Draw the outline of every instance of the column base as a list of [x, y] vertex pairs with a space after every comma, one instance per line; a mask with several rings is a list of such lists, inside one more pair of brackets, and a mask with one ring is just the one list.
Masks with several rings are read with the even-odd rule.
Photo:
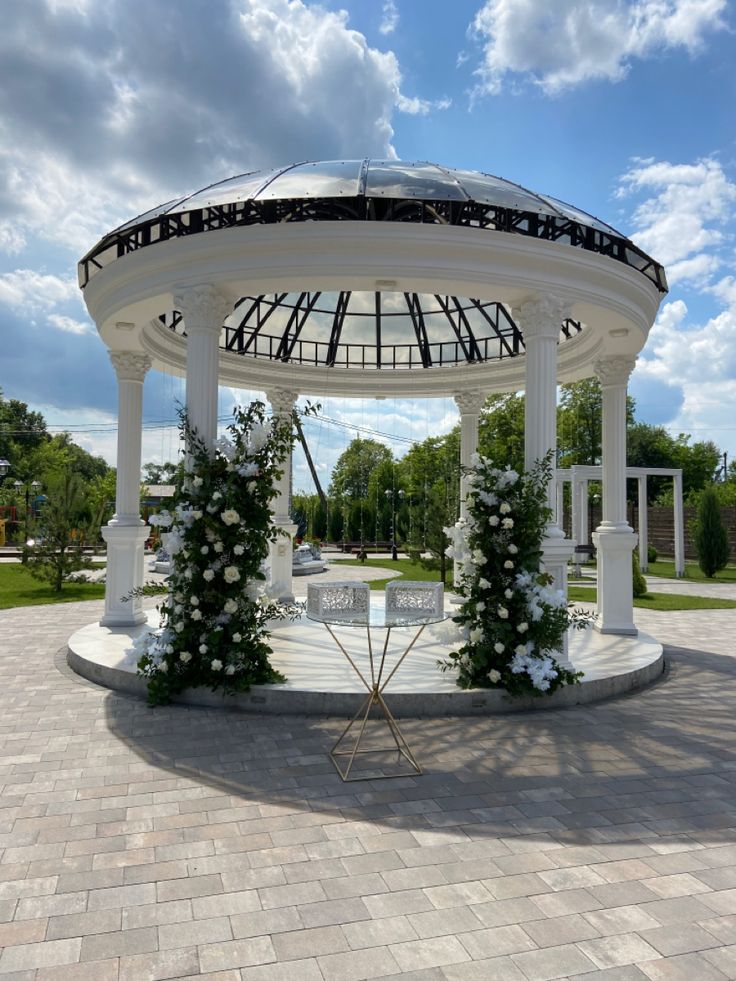
[[632, 554], [639, 537], [626, 525], [601, 525], [592, 536], [597, 550], [598, 581], [597, 586], [597, 614], [592, 626], [601, 633], [634, 636], [638, 633], [633, 621], [633, 597]]
[[[566, 597], [568, 593], [567, 575], [568, 563], [574, 552], [575, 542], [566, 538], [557, 525], [550, 525], [547, 530], [547, 537], [541, 542], [542, 552], [541, 562], [543, 571], [553, 578], [553, 588], [562, 591]], [[573, 666], [568, 657], [568, 636], [565, 632], [561, 648], [556, 653], [557, 660], [562, 667], [572, 670]]]
[[132, 597], [125, 602], [122, 598], [143, 585], [144, 571], [144, 544], [151, 530], [140, 519], [138, 524], [119, 524], [114, 520], [100, 530], [107, 545], [107, 556], [105, 602], [105, 610], [100, 622], [101, 626], [116, 627], [136, 626], [146, 621], [146, 613], [142, 610], [142, 597]]
[[288, 534], [286, 536], [280, 535], [278, 539], [270, 545], [270, 579], [267, 591], [270, 598], [283, 602], [289, 603], [294, 602], [294, 595], [292, 585], [293, 553], [293, 538], [297, 530], [297, 525], [290, 522], [283, 521], [276, 519], [273, 524]]

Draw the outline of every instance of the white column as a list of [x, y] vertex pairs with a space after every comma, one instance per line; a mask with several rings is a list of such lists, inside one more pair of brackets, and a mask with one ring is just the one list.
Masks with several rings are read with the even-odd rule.
[[146, 354], [137, 352], [110, 352], [110, 358], [117, 375], [118, 387], [118, 422], [116, 494], [116, 513], [109, 523], [100, 530], [107, 546], [105, 609], [100, 622], [105, 627], [128, 627], [138, 625], [146, 620], [141, 598], [122, 599], [143, 584], [144, 545], [150, 531], [140, 517], [140, 492], [142, 395], [144, 378], [152, 363]]
[[454, 398], [460, 413], [461, 436], [460, 449], [460, 464], [461, 468], [460, 487], [460, 516], [464, 517], [467, 512], [467, 481], [462, 469], [470, 467], [472, 455], [477, 452], [478, 444], [478, 427], [480, 411], [485, 401], [485, 397], [479, 390], [471, 390], [466, 392], [456, 394]]
[[647, 491], [647, 475], [638, 475], [637, 481], [638, 485], [638, 525], [639, 547], [639, 559], [640, 571], [645, 574], [648, 570], [648, 514]]
[[232, 311], [232, 304], [216, 289], [208, 284], [181, 288], [174, 291], [174, 306], [183, 315], [187, 338], [186, 406], [189, 425], [206, 444], [211, 445], [217, 437], [217, 424], [219, 364], [219, 343], [221, 331], [226, 318]]
[[632, 552], [638, 540], [626, 519], [626, 401], [628, 380], [635, 363], [634, 359], [618, 356], [605, 356], [594, 362], [595, 372], [601, 383], [603, 416], [602, 483], [603, 508], [602, 521], [593, 537], [598, 553], [598, 590], [596, 628], [603, 633], [635, 635], [637, 631], [633, 621]]
[[[557, 390], [557, 346], [562, 322], [567, 314], [566, 305], [559, 297], [544, 295], [529, 299], [513, 312], [524, 336], [526, 377], [525, 388], [525, 468], [529, 469], [552, 449], [552, 479], [547, 489], [547, 502], [553, 514], [556, 500]], [[547, 527], [546, 536], [542, 543], [542, 567], [553, 579], [555, 588], [563, 591], [567, 596], [567, 573], [568, 563], [574, 551], [574, 543], [564, 537], [564, 531], [551, 519]], [[567, 666], [567, 636], [557, 658]]]
[[[283, 470], [281, 479], [276, 483], [277, 494], [273, 507], [273, 523], [286, 534], [279, 537], [270, 547], [270, 577], [269, 592], [272, 597], [287, 602], [293, 602], [294, 598], [292, 586], [293, 539], [298, 526], [292, 522], [290, 512], [291, 486], [291, 449], [282, 463]], [[274, 418], [280, 421], [290, 420], [299, 393], [281, 388], [275, 388], [266, 393], [272, 408]]]
[[682, 480], [682, 471], [673, 476], [674, 524], [675, 568], [677, 578], [685, 576], [684, 535], [683, 485]]

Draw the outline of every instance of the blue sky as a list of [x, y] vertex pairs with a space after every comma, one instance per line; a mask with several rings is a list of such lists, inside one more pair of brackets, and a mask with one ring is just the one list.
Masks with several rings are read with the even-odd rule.
[[[293, 0], [5, 0], [0, 59], [0, 388], [42, 410], [52, 425], [69, 427], [83, 446], [114, 461], [115, 378], [76, 289], [75, 262], [107, 229], [157, 203], [238, 172], [305, 159], [396, 156], [491, 172], [569, 201], [620, 228], [666, 265], [672, 287], [631, 382], [641, 418], [736, 452], [732, 406], [736, 397], [736, 77], [735, 12], [731, 0], [380, 0], [314, 3]], [[333, 400], [324, 402], [325, 416], [395, 436], [421, 438], [451, 426], [457, 417], [451, 401], [382, 403]], [[182, 389], [178, 380], [152, 373], [146, 383], [144, 460], [175, 453], [176, 436], [166, 428]], [[324, 478], [351, 435], [349, 428], [310, 424]], [[305, 464], [297, 459], [296, 486], [309, 486]], [[234, 395], [221, 392], [221, 411], [228, 413]]]

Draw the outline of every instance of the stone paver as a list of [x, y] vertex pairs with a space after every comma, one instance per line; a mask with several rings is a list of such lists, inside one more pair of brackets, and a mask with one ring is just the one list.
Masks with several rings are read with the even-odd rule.
[[101, 603], [0, 612], [0, 979], [93, 981], [209, 977], [221, 981], [345, 981], [396, 976], [412, 981], [535, 981], [566, 977], [612, 980], [736, 978], [736, 660], [732, 656], [736, 611], [670, 614], [636, 611], [639, 626], [670, 644], [667, 677], [643, 692], [588, 708], [504, 717], [405, 721], [406, 734], [425, 766], [424, 776], [344, 785], [325, 758], [343, 719], [257, 717], [182, 706], [150, 710], [141, 701], [89, 685], [69, 672], [61, 650], [72, 631], [100, 616]]

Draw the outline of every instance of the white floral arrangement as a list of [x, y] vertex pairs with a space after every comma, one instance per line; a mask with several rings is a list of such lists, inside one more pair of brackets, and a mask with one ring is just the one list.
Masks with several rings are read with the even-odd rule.
[[454, 620], [460, 630], [460, 647], [440, 666], [457, 670], [460, 688], [492, 687], [505, 689], [512, 695], [539, 695], [552, 692], [564, 685], [577, 682], [582, 675], [561, 666], [556, 657], [569, 626], [585, 627], [587, 615], [570, 609], [564, 592], [553, 589], [550, 577], [540, 571], [541, 545], [551, 514], [546, 503], [546, 489], [551, 477], [551, 456], [546, 457], [527, 473], [495, 468], [489, 460], [475, 453], [467, 472], [467, 516], [445, 531], [452, 542], [446, 554], [457, 561], [462, 603]]
[[160, 705], [187, 688], [203, 685], [229, 693], [247, 690], [253, 684], [284, 681], [269, 663], [268, 621], [298, 614], [297, 609], [267, 600], [264, 595], [265, 567], [270, 545], [280, 532], [272, 523], [270, 505], [282, 464], [292, 440], [292, 422], [267, 419], [264, 404], [255, 401], [246, 408], [236, 408], [228, 437], [219, 438], [211, 449], [205, 446], [183, 417], [182, 430], [188, 445], [187, 470], [175, 494], [173, 509], [151, 516], [148, 523], [161, 529], [163, 543], [172, 558], [167, 597], [159, 607], [162, 622], [158, 631], [144, 631], [136, 641], [139, 671], [147, 678], [150, 703]]

